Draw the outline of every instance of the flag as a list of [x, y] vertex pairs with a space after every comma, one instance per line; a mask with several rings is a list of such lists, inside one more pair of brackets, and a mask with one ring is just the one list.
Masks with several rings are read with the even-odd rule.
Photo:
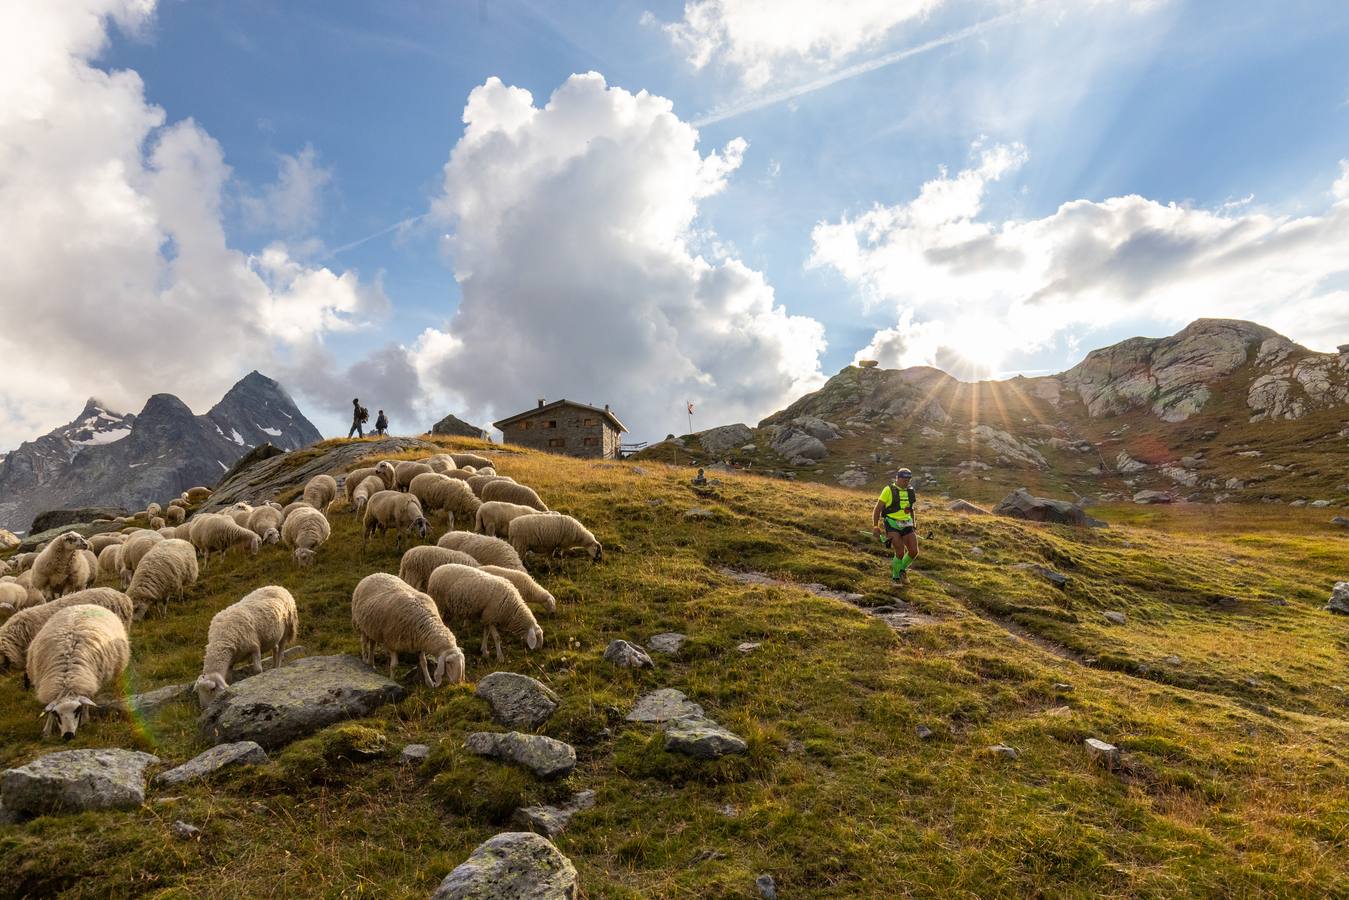
[[692, 415], [694, 411], [694, 405], [690, 402], [686, 401], [687, 409], [687, 414]]

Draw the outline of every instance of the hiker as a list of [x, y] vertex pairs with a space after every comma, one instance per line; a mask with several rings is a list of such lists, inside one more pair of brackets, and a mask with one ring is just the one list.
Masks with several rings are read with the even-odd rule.
[[907, 468], [901, 468], [896, 473], [895, 480], [883, 489], [873, 511], [873, 531], [878, 537], [882, 537], [882, 520], [884, 524], [884, 541], [892, 548], [891, 579], [896, 584], [907, 584], [907, 570], [919, 553], [918, 539], [914, 514], [915, 492], [909, 485], [913, 473]]
[[383, 410], [378, 410], [375, 426], [375, 433], [379, 436], [385, 436], [388, 425], [388, 420]]
[[348, 439], [354, 434], [362, 438], [364, 437], [363, 428], [364, 423], [368, 421], [368, 410], [360, 404], [359, 397], [353, 400], [353, 417], [352, 426], [348, 434]]

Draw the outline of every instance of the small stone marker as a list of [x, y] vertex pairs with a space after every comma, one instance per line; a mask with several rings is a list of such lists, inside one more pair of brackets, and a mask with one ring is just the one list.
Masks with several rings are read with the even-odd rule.
[[530, 898], [534, 900], [573, 900], [578, 895], [577, 875], [574, 865], [547, 839], [532, 832], [504, 832], [489, 839], [478, 846], [466, 861], [450, 872], [433, 893], [431, 900], [477, 900], [481, 898]]
[[469, 751], [483, 756], [517, 764], [528, 768], [540, 777], [549, 778], [561, 777], [572, 771], [576, 764], [575, 750], [571, 745], [545, 736], [519, 733], [476, 732], [469, 735], [464, 744]]
[[619, 639], [611, 642], [607, 647], [603, 655], [604, 659], [622, 668], [636, 668], [649, 667], [653, 665], [652, 660], [643, 648], [624, 640]]

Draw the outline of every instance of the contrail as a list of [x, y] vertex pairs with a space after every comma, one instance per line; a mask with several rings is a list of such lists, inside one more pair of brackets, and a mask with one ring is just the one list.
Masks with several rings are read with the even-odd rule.
[[894, 64], [915, 56], [974, 37], [989, 29], [999, 26], [1019, 16], [1024, 11], [1014, 11], [982, 21], [915, 46], [883, 55], [836, 71], [809, 82], [754, 98], [735, 105], [714, 110], [694, 120], [691, 124], [699, 127], [723, 121], [750, 112], [755, 111], [817, 91], [829, 86]]
[[332, 257], [402, 228], [420, 221], [428, 216], [428, 212], [404, 219], [369, 235], [332, 249], [328, 252], [328, 257]]

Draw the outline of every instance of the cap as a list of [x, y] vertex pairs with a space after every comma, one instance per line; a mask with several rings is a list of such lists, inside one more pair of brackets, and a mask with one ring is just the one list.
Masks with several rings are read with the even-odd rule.
[[910, 469], [906, 468], [901, 468], [896, 472], [896, 476], [900, 478], [908, 478], [912, 477], [912, 473]]

